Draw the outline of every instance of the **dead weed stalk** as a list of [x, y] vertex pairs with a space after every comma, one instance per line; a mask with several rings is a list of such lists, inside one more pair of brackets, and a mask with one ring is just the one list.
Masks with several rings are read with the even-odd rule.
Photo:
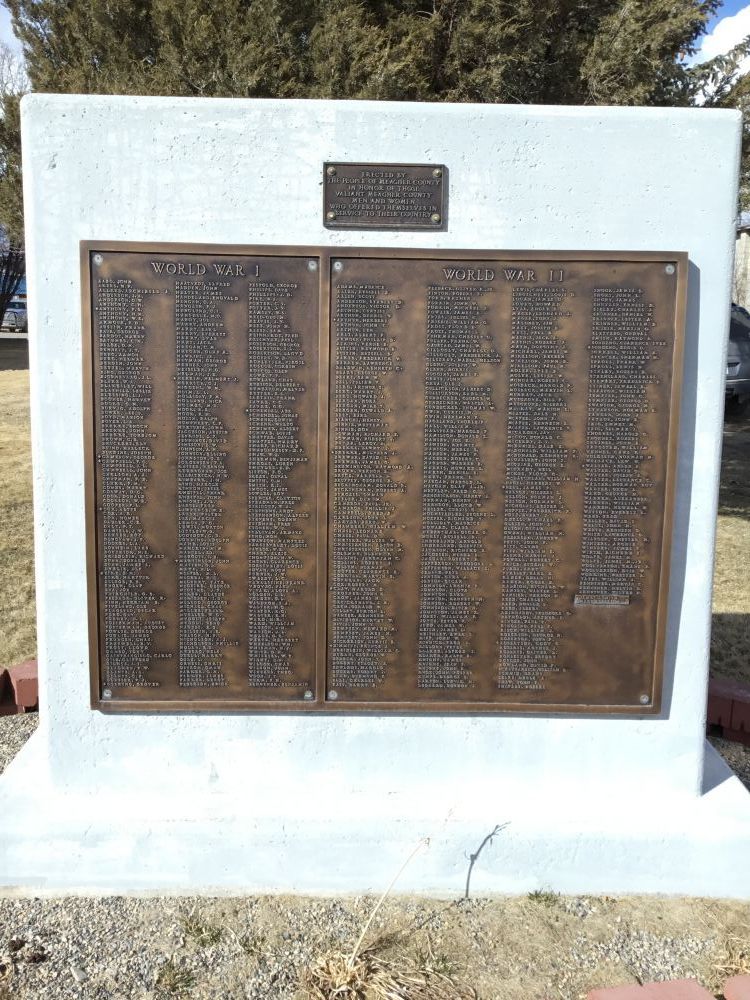
[[750, 936], [741, 935], [734, 933], [727, 933], [718, 943], [716, 948], [714, 969], [718, 978], [722, 982], [734, 976], [745, 975], [750, 975]]
[[[378, 943], [362, 948], [365, 938], [376, 916], [401, 874], [422, 849], [429, 847], [429, 837], [418, 843], [373, 907], [350, 954], [339, 951], [332, 951], [318, 957], [303, 973], [301, 979], [302, 996], [310, 1000], [475, 1000], [475, 991], [456, 982], [449, 973], [445, 961], [436, 958], [428, 941], [427, 951], [414, 959], [404, 957], [397, 960], [389, 960], [377, 954]], [[385, 941], [393, 942], [393, 934], [379, 940], [381, 948]]]
[[431, 967], [405, 958], [398, 961], [389, 961], [366, 949], [350, 965], [349, 958], [342, 953], [330, 953], [317, 959], [304, 974], [302, 984], [303, 995], [310, 1000], [403, 1000], [476, 1000], [476, 991], [457, 982], [450, 976]]

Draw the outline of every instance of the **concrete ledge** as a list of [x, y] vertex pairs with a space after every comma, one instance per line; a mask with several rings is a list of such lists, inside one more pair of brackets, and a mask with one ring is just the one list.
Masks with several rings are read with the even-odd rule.
[[351, 790], [311, 788], [302, 774], [295, 803], [275, 803], [277, 814], [237, 785], [198, 795], [184, 784], [165, 797], [163, 787], [149, 787], [148, 774], [140, 784], [99, 786], [95, 793], [52, 786], [45, 763], [44, 733], [35, 734], [0, 780], [0, 894], [156, 893], [242, 894], [264, 892], [344, 893], [376, 891], [386, 886], [420, 838], [431, 837], [431, 847], [411, 863], [399, 881], [398, 891], [454, 897], [463, 893], [470, 855], [495, 824], [508, 823], [481, 854], [472, 872], [472, 894], [525, 893], [542, 887], [565, 893], [652, 893], [744, 898], [750, 895], [750, 871], [746, 863], [750, 821], [750, 795], [710, 746], [707, 750], [707, 791], [702, 795], [622, 800], [613, 784], [609, 801], [569, 788], [522, 797], [498, 786], [491, 798], [470, 792], [463, 803], [450, 810], [444, 801], [421, 799], [394, 778], [392, 794], [378, 801]]

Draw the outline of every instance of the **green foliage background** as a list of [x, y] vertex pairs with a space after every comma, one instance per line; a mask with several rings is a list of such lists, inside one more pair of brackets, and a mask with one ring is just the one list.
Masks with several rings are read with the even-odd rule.
[[[736, 66], [745, 49], [691, 71], [683, 61], [695, 51], [708, 19], [721, 6], [721, 0], [364, 0], [133, 0], [4, 0], [24, 49], [31, 89], [44, 92], [257, 97], [336, 98], [509, 103], [690, 105], [697, 100], [720, 106], [745, 106], [748, 92], [744, 79], [737, 81]], [[2, 94], [3, 118], [0, 127], [0, 221], [16, 240], [22, 238], [21, 168], [17, 93]]]

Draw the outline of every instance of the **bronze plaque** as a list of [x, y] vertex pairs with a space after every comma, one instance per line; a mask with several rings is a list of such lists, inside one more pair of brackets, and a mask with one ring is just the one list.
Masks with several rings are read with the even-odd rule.
[[668, 563], [669, 519], [681, 328], [678, 259], [639, 259], [471, 255], [371, 258], [364, 249], [355, 257], [342, 252], [333, 263], [331, 295], [332, 324], [328, 689], [338, 702], [579, 709], [652, 708], [659, 698]]
[[316, 669], [316, 565], [319, 258], [303, 255], [242, 254], [218, 250], [192, 254], [161, 249], [132, 252], [100, 248], [90, 252], [92, 319], [92, 390], [98, 622], [102, 701], [203, 706], [219, 701], [301, 701], [313, 694]]
[[334, 229], [358, 229], [438, 230], [444, 229], [447, 209], [447, 170], [442, 164], [393, 164], [325, 163], [323, 179], [324, 201], [324, 226]]
[[552, 711], [649, 714], [660, 711], [687, 261], [681, 253], [559, 253], [191, 247], [86, 244], [82, 255], [87, 293], [86, 409], [92, 704], [105, 710]]

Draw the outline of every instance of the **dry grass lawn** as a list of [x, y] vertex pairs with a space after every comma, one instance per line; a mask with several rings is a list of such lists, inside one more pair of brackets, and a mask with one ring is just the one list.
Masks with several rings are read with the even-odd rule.
[[36, 654], [33, 565], [33, 532], [29, 410], [29, 372], [20, 366], [25, 363], [25, 350], [7, 342], [0, 342], [0, 666], [7, 666]]

